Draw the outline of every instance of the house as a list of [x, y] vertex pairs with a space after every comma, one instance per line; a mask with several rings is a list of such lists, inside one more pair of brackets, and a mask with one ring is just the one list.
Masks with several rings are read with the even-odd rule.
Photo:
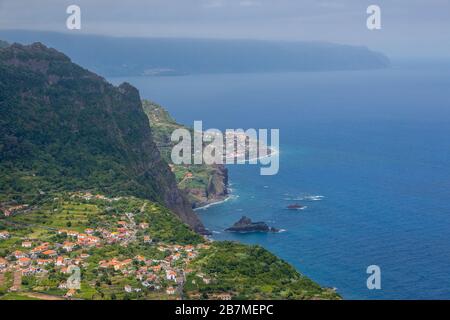
[[155, 265], [157, 266], [153, 266], [151, 267], [154, 272], [160, 272], [161, 270], [161, 265]]
[[142, 229], [146, 229], [150, 226], [149, 225], [148, 223], [143, 223], [145, 222], [141, 223], [140, 222], [139, 227]]
[[57, 256], [57, 252], [54, 250], [47, 250], [41, 253], [44, 255], [50, 257], [55, 257]]
[[49, 243], [44, 243], [39, 246], [31, 250], [31, 254], [38, 254], [48, 249]]
[[31, 248], [32, 246], [32, 242], [30, 241], [23, 241], [22, 243], [22, 247], [25, 248]]
[[79, 233], [79, 232], [71, 230], [67, 230], [66, 232], [67, 236], [74, 237], [78, 237]]
[[192, 259], [196, 257], [198, 255], [196, 253], [192, 252], [188, 252], [187, 256], [188, 256], [189, 259]]
[[8, 231], [0, 231], [0, 239], [7, 239], [11, 236], [10, 235]]
[[71, 230], [68, 230], [67, 233], [68, 236], [74, 237], [78, 237], [79, 233], [79, 232]]
[[83, 259], [85, 259], [89, 257], [90, 255], [86, 253], [82, 253], [81, 255], [80, 253], [80, 258]]
[[176, 291], [174, 287], [169, 287], [166, 289], [166, 293], [170, 295], [176, 294], [175, 293]]
[[132, 263], [133, 260], [131, 259], [127, 259], [122, 261], [114, 265], [114, 268], [117, 272], [117, 270], [121, 270], [125, 268]]
[[59, 285], [58, 288], [61, 289], [67, 289], [67, 283], [66, 281], [62, 281]]
[[1, 257], [0, 258], [0, 269], [2, 269], [6, 268], [8, 264], [7, 260]]
[[130, 293], [133, 291], [132, 287], [128, 285], [127, 284], [124, 288], [125, 292]]
[[35, 275], [35, 274], [43, 272], [42, 271], [42, 270], [38, 268], [35, 268], [31, 266], [27, 268], [22, 270], [22, 275], [25, 276]]
[[23, 257], [18, 259], [18, 263], [21, 267], [25, 267], [30, 265], [31, 263], [31, 259], [26, 257]]
[[67, 252], [71, 252], [75, 246], [77, 244], [70, 242], [67, 241], [63, 243], [63, 249], [67, 251]]
[[44, 266], [49, 264], [53, 262], [51, 259], [39, 259], [38, 258], [37, 263], [40, 266]]
[[64, 266], [65, 264], [65, 262], [64, 257], [60, 256], [58, 256], [56, 260], [56, 266]]
[[117, 228], [117, 231], [122, 234], [126, 233], [129, 231], [125, 228], [121, 227], [122, 228]]
[[3, 211], [3, 213], [5, 217], [9, 217], [12, 213], [11, 210], [4, 208], [0, 208], [0, 211]]
[[171, 270], [167, 270], [166, 273], [166, 278], [167, 280], [171, 280], [176, 281], [177, 273], [175, 271]]
[[20, 250], [16, 250], [13, 254], [16, 259], [18, 259], [22, 258], [27, 257], [27, 255], [21, 251]]
[[121, 227], [126, 227], [127, 226], [127, 222], [125, 221], [118, 221], [117, 224], [123, 226]]
[[226, 293], [220, 293], [222, 294], [217, 294], [216, 297], [217, 300], [231, 300], [232, 296], [230, 294]]
[[149, 282], [155, 282], [157, 280], [157, 276], [153, 274], [152, 274], [148, 275], [148, 276], [146, 281]]
[[68, 231], [65, 229], [62, 229], [58, 230], [58, 233], [59, 235], [64, 234], [68, 235]]
[[83, 240], [87, 238], [89, 236], [86, 234], [78, 234], [77, 236], [78, 240]]
[[145, 261], [145, 257], [138, 255], [135, 257], [135, 261], [136, 260], [140, 262], [144, 262]]
[[75, 296], [76, 291], [73, 289], [69, 289], [65, 295], [64, 297], [69, 298], [73, 296], [74, 294]]
[[93, 236], [89, 236], [85, 239], [91, 244], [96, 244], [100, 242], [100, 238]]
[[92, 235], [94, 232], [94, 230], [90, 228], [86, 228], [88, 229], [85, 229], [85, 233], [89, 235]]

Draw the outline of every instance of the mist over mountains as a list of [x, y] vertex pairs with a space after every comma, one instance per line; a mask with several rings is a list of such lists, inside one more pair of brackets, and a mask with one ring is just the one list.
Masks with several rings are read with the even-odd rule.
[[293, 71], [315, 71], [376, 69], [389, 67], [390, 62], [386, 56], [365, 47], [315, 42], [295, 42], [244, 40], [186, 39], [168, 38], [124, 38], [89, 35], [82, 35], [48, 32], [9, 30], [2, 30], [0, 34], [0, 39], [5, 40], [11, 43], [16, 42], [28, 44], [38, 41], [65, 53], [72, 57], [73, 61], [105, 76], [176, 75], [214, 73], [274, 72]]

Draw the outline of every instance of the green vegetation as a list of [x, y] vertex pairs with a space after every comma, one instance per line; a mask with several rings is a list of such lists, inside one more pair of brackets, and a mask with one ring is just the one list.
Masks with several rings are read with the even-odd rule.
[[9, 46], [9, 43], [5, 41], [1, 40], [0, 41], [0, 49], [3, 48], [5, 48]]
[[207, 284], [199, 278], [197, 272], [189, 275], [185, 289], [188, 295], [199, 293], [203, 296], [208, 295], [216, 295], [220, 293], [231, 293], [236, 299], [335, 299], [339, 297], [332, 289], [324, 289], [306, 277], [299, 274], [295, 269], [260, 246], [251, 246], [230, 242], [214, 242], [212, 248], [201, 255], [194, 263], [193, 268], [204, 274], [206, 278], [211, 279]]

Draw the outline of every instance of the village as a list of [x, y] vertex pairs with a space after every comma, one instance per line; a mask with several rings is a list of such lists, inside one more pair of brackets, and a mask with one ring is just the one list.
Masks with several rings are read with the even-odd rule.
[[[96, 269], [95, 273], [100, 279], [103, 275], [114, 276], [121, 276], [128, 279], [133, 278], [132, 284], [126, 284], [120, 289], [125, 294], [138, 294], [144, 291], [158, 292], [174, 299], [181, 299], [183, 295], [183, 289], [187, 276], [194, 273], [195, 277], [193, 284], [197, 281], [208, 285], [213, 279], [189, 267], [191, 261], [195, 259], [202, 250], [208, 250], [211, 244], [206, 241], [194, 245], [190, 244], [180, 245], [154, 241], [148, 231], [150, 222], [135, 222], [134, 214], [130, 212], [120, 213], [120, 220], [116, 221], [109, 227], [85, 228], [82, 232], [67, 228], [62, 228], [53, 231], [55, 241], [32, 238], [24, 238], [14, 246], [14, 250], [4, 257], [0, 257], [0, 288], [5, 279], [4, 275], [8, 272], [13, 274], [14, 279], [13, 284], [8, 290], [12, 292], [20, 290], [22, 277], [46, 278], [51, 273], [56, 273], [70, 277], [73, 273], [73, 267], [78, 268], [82, 277], [85, 270]], [[92, 258], [90, 253], [115, 245], [125, 248], [129, 246], [138, 245], [151, 248], [160, 253], [158, 257], [150, 258], [140, 254], [125, 258], [118, 256], [114, 256], [108, 259], [97, 260]], [[58, 289], [65, 292], [63, 297], [69, 299], [75, 297], [79, 288], [73, 286], [65, 279], [58, 284]], [[88, 194], [74, 194], [70, 198], [81, 197], [85, 200], [100, 199], [109, 202], [121, 199], [109, 199], [103, 196], [95, 196]], [[7, 241], [12, 235], [7, 231], [0, 231], [0, 241]], [[231, 299], [231, 295], [222, 295], [221, 299]], [[145, 203], [141, 210], [145, 210]]]

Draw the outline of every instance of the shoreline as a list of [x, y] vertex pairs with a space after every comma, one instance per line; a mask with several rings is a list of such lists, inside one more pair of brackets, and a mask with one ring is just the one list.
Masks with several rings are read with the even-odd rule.
[[228, 195], [223, 199], [219, 200], [210, 202], [211, 203], [206, 203], [198, 207], [192, 209], [195, 211], [201, 210], [205, 210], [212, 206], [218, 205], [226, 202], [232, 198], [232, 195]]

